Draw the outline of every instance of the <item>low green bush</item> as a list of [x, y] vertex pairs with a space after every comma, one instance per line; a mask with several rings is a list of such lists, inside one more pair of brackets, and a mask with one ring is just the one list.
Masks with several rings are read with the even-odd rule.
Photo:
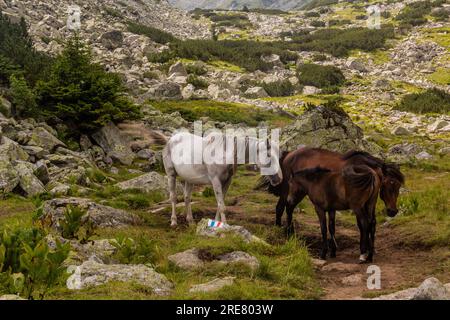
[[199, 77], [194, 74], [189, 74], [187, 79], [187, 83], [191, 84], [197, 89], [204, 89], [208, 87], [208, 83], [206, 80]]
[[345, 77], [338, 67], [330, 66], [325, 66], [314, 64], [304, 64], [298, 67], [298, 77], [301, 84], [313, 86], [324, 89], [328, 89], [328, 93], [334, 93], [337, 88], [343, 85], [345, 81]]
[[260, 85], [265, 89], [269, 96], [274, 97], [278, 97], [291, 96], [295, 93], [296, 87], [288, 80], [282, 80], [284, 81], [279, 81], [267, 83], [262, 82]]
[[395, 108], [399, 110], [417, 113], [437, 113], [450, 114], [450, 94], [449, 94], [442, 90], [436, 89], [429, 89], [425, 91], [420, 93], [408, 94], [404, 96], [400, 102]]
[[176, 39], [173, 35], [169, 33], [159, 29], [149, 26], [137, 23], [132, 22], [128, 22], [128, 31], [135, 34], [144, 35], [148, 37], [153, 41], [157, 43], [164, 44], [175, 41]]

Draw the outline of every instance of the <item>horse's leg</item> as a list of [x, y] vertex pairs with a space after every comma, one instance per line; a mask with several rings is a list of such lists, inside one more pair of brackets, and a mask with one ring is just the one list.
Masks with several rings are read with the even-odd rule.
[[359, 259], [360, 263], [364, 263], [367, 262], [368, 254], [367, 250], [368, 252], [369, 238], [369, 228], [368, 230], [369, 224], [366, 215], [364, 214], [364, 210], [358, 210], [354, 213], [356, 213], [357, 221], [360, 232], [360, 255]]
[[288, 197], [288, 199], [286, 208], [287, 218], [287, 231], [288, 235], [294, 234], [293, 233], [294, 229], [293, 220], [293, 212], [298, 204], [302, 201], [306, 194], [303, 192], [297, 192], [294, 196], [289, 199]]
[[176, 206], [177, 202], [176, 187], [176, 171], [172, 162], [170, 153], [170, 149], [166, 147], [163, 151], [163, 161], [165, 170], [168, 177], [168, 182], [169, 194], [172, 208], [171, 219], [171, 226], [173, 227], [177, 225]]
[[276, 224], [277, 226], [281, 226], [281, 219], [283, 214], [286, 207], [286, 199], [284, 196], [280, 196], [280, 197], [276, 206]]
[[190, 183], [186, 181], [184, 187], [184, 195], [185, 205], [186, 215], [186, 219], [189, 224], [191, 224], [194, 222], [192, 214], [191, 202], [191, 198], [193, 185]]
[[329, 243], [330, 251], [331, 249], [330, 256], [331, 258], [335, 258], [336, 256], [336, 252], [337, 246], [335, 236], [335, 219], [336, 211], [334, 210], [330, 210], [329, 213], [329, 218], [328, 225], [330, 236]]
[[219, 178], [218, 177], [214, 177], [211, 181], [212, 185], [215, 195], [218, 207], [217, 210], [215, 220], [217, 221], [221, 221], [222, 223], [226, 223], [225, 210], [224, 196], [223, 193], [222, 184]]
[[171, 202], [172, 209], [171, 220], [171, 226], [174, 227], [177, 225], [176, 205], [177, 204], [176, 185], [176, 176], [171, 174], [168, 178], [168, 182], [170, 198]]
[[321, 208], [316, 206], [315, 209], [319, 219], [321, 229], [322, 239], [322, 249], [320, 257], [324, 260], [326, 259], [327, 251], [328, 251], [327, 230], [327, 223], [326, 214], [325, 210], [321, 209]]
[[373, 257], [375, 250], [375, 243], [376, 223], [376, 219], [375, 215], [370, 219], [372, 220], [370, 224], [369, 231], [369, 239], [370, 237], [369, 244], [369, 251], [367, 260], [368, 262], [372, 262], [373, 261]]

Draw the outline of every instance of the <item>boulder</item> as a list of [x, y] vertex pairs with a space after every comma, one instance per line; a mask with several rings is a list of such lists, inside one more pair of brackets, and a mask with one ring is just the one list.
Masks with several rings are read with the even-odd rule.
[[168, 256], [168, 260], [179, 268], [187, 270], [192, 270], [196, 269], [201, 268], [204, 266], [204, 262], [199, 256], [199, 250], [195, 248], [191, 249], [189, 249], [185, 251], [181, 252]]
[[146, 265], [141, 264], [135, 265], [113, 264], [112, 265], [104, 264], [89, 260], [78, 266], [69, 266], [68, 271], [71, 275], [67, 280], [67, 287], [72, 290], [77, 290], [101, 285], [113, 281], [136, 283], [151, 289], [154, 294], [159, 295], [169, 295], [173, 289], [173, 284], [163, 275], [158, 273], [152, 268]]
[[0, 193], [8, 193], [12, 191], [16, 188], [19, 183], [19, 178], [18, 173], [13, 166], [9, 160], [0, 157]]
[[37, 146], [42, 148], [50, 153], [51, 153], [59, 146], [67, 147], [66, 146], [66, 145], [58, 139], [52, 134], [44, 128], [42, 127], [37, 127], [32, 131], [30, 139], [27, 144], [30, 146]]
[[46, 162], [42, 160], [41, 160], [37, 162], [34, 167], [34, 175], [45, 185], [50, 182], [49, 171]]
[[328, 108], [320, 106], [311, 108], [304, 113], [292, 124], [284, 128], [281, 138], [281, 148], [284, 150], [294, 150], [301, 146], [305, 146], [323, 148], [339, 152], [346, 152], [350, 150], [361, 150], [366, 151], [374, 155], [379, 155], [383, 152], [379, 146], [364, 139], [363, 130], [351, 121], [350, 117], [342, 110], [337, 108]]
[[431, 155], [427, 152], [425, 151], [423, 151], [415, 155], [415, 158], [418, 160], [428, 160], [433, 158], [432, 155]]
[[2, 136], [0, 142], [0, 157], [12, 161], [18, 160], [27, 161], [29, 157], [28, 153], [16, 142], [10, 139], [5, 136]]
[[450, 292], [448, 292], [446, 288], [438, 279], [432, 277], [425, 280], [417, 289], [412, 299], [415, 300], [450, 300]]
[[249, 267], [250, 269], [255, 270], [259, 267], [260, 264], [257, 258], [245, 252], [239, 251], [235, 251], [229, 253], [218, 256], [217, 259], [221, 264], [231, 264], [238, 263], [243, 264]]
[[281, 60], [279, 55], [275, 54], [268, 54], [270, 55], [265, 55], [261, 56], [261, 60], [267, 63], [271, 64], [275, 66], [283, 66], [283, 64]]
[[188, 75], [188, 74], [182, 62], [179, 61], [169, 67], [168, 75], [169, 77], [174, 76], [180, 76], [187, 77]]
[[397, 126], [392, 130], [392, 134], [400, 136], [410, 135], [411, 133], [411, 131], [409, 129], [402, 126]]
[[139, 190], [145, 192], [157, 192], [155, 191], [166, 193], [168, 189], [168, 185], [167, 178], [163, 176], [156, 172], [152, 172], [145, 174], [135, 178], [116, 184], [117, 187], [123, 190], [127, 190], [134, 189]]
[[128, 141], [124, 135], [120, 131], [114, 123], [110, 122], [103, 127], [92, 135], [92, 137], [97, 144], [103, 149], [105, 153], [115, 161], [117, 161], [125, 165], [130, 165], [133, 161], [135, 157], [134, 153], [132, 151]]
[[20, 161], [14, 162], [14, 167], [18, 174], [19, 180], [19, 184], [20, 188], [24, 191], [27, 196], [34, 196], [46, 192], [45, 188], [43, 184], [34, 174], [34, 167], [31, 163]]
[[450, 126], [450, 122], [443, 120], [436, 120], [435, 122], [428, 126], [427, 131], [430, 133], [438, 132], [440, 131], [444, 131], [441, 129], [445, 129], [445, 128]]
[[182, 98], [181, 86], [178, 84], [174, 82], [164, 82], [158, 84], [154, 87], [151, 89], [153, 98], [161, 100], [181, 100]]
[[206, 283], [200, 284], [195, 285], [190, 288], [189, 292], [192, 293], [196, 293], [200, 292], [201, 293], [214, 292], [219, 290], [226, 286], [230, 286], [234, 283], [235, 277], [225, 277], [223, 278], [219, 278], [213, 279], [213, 280]]
[[6, 117], [11, 117], [12, 115], [12, 106], [11, 102], [10, 102], [4, 98], [5, 97], [0, 96], [0, 114], [1, 114]]
[[256, 99], [257, 98], [264, 98], [269, 96], [263, 87], [253, 87], [248, 89], [247, 89], [244, 95], [248, 98]]
[[313, 86], [304, 86], [303, 89], [302, 93], [305, 95], [310, 95], [319, 94], [321, 91], [322, 90]]
[[244, 241], [248, 243], [253, 242], [258, 242], [266, 244], [266, 242], [250, 233], [248, 230], [241, 226], [235, 225], [225, 225], [220, 228], [213, 228], [208, 226], [208, 219], [204, 218], [198, 223], [196, 231], [198, 235], [206, 236], [211, 237], [224, 237], [228, 234], [232, 234], [241, 237]]
[[362, 61], [358, 59], [350, 58], [346, 63], [346, 67], [352, 70], [355, 70], [361, 72], [367, 72], [367, 69]]
[[112, 30], [114, 31], [110, 31], [103, 34], [102, 35], [100, 39], [101, 44], [106, 48], [110, 50], [113, 50], [122, 47], [123, 43], [123, 36], [122, 32], [117, 30]]
[[91, 219], [95, 227], [119, 227], [129, 225], [136, 225], [142, 222], [141, 220], [137, 215], [118, 209], [96, 203], [90, 199], [78, 198], [73, 197], [71, 198], [57, 198], [44, 202], [42, 211], [41, 220], [50, 226], [57, 230], [61, 230], [60, 221], [64, 219], [64, 215], [68, 206], [76, 207], [86, 211], [86, 214], [83, 218], [83, 220]]

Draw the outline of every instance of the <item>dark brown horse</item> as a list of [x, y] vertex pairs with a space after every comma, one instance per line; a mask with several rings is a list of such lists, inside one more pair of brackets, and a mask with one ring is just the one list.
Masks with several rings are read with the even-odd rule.
[[[335, 222], [335, 218], [336, 210], [347, 210], [351, 209], [355, 214], [360, 232], [360, 250], [361, 254], [359, 259], [361, 263], [372, 261], [373, 257], [375, 241], [375, 228], [376, 224], [375, 209], [381, 184], [381, 180], [376, 171], [366, 165], [348, 165], [343, 168], [343, 170], [333, 171], [319, 167], [302, 170], [294, 173], [289, 182], [289, 189], [288, 204], [295, 199], [295, 195], [300, 191], [306, 193], [314, 206], [320, 222], [322, 237], [322, 247], [321, 258], [325, 260], [329, 246], [331, 250], [330, 257], [336, 257]], [[328, 227], [330, 234], [330, 238], [328, 243], [327, 236], [327, 211], [329, 216], [328, 223]]]
[[289, 186], [288, 182], [295, 172], [310, 168], [320, 167], [334, 171], [339, 171], [348, 165], [366, 165], [376, 171], [381, 181], [380, 197], [385, 204], [387, 215], [391, 217], [395, 216], [398, 212], [397, 205], [397, 199], [399, 194], [399, 190], [404, 181], [404, 177], [397, 165], [386, 162], [365, 152], [359, 151], [350, 151], [344, 154], [318, 148], [301, 148], [291, 152], [284, 152], [280, 158], [280, 162], [283, 173], [283, 179], [282, 183], [276, 186], [272, 186], [268, 180], [263, 178], [259, 181], [258, 189], [264, 189], [280, 198], [276, 207], [276, 225], [281, 226], [281, 220], [285, 207], [287, 214], [287, 226], [288, 232], [293, 232], [292, 216], [294, 209], [302, 200], [306, 195], [305, 190], [298, 190], [292, 197], [292, 201], [288, 204], [287, 199], [289, 192]]

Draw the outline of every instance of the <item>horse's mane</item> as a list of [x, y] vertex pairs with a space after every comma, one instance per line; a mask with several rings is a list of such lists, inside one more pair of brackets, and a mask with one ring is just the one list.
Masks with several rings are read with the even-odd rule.
[[[274, 186], [271, 184], [269, 179], [268, 176], [261, 176], [258, 180], [257, 185], [253, 188], [256, 190], [265, 191], [276, 196], [281, 196], [282, 192], [282, 188], [284, 181], [284, 175], [283, 178], [283, 182], [276, 186]], [[279, 159], [280, 167], [281, 167], [282, 163], [286, 157], [289, 153], [288, 151], [282, 151], [282, 152]]]
[[341, 158], [347, 161], [357, 158], [362, 159], [363, 163], [368, 166], [372, 168], [379, 168], [382, 170], [383, 174], [398, 181], [400, 184], [404, 184], [405, 178], [398, 165], [394, 163], [389, 163], [368, 153], [368, 152], [356, 150], [352, 150], [344, 154]]
[[295, 171], [294, 176], [297, 176], [302, 177], [308, 180], [315, 180], [321, 177], [323, 174], [331, 172], [331, 170], [326, 168], [323, 168], [319, 166], [316, 166], [318, 167], [304, 169], [296, 172]]

